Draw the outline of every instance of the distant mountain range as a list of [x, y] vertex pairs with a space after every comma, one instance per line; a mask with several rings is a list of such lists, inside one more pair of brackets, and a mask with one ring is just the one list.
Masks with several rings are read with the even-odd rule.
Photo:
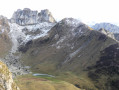
[[[92, 27], [93, 29], [98, 30], [103, 29], [103, 33], [105, 33], [106, 34], [107, 32], [107, 35], [112, 36], [112, 38], [116, 38], [114, 39], [119, 40], [119, 26], [113, 24], [107, 23], [98, 23], [93, 26]], [[105, 32], [104, 30], [105, 28]], [[111, 35], [109, 35], [109, 34], [110, 34]]]
[[93, 29], [98, 30], [102, 28], [104, 28], [104, 29], [109, 31], [110, 32], [115, 33], [119, 33], [119, 26], [113, 24], [107, 23], [98, 23], [93, 26], [92, 27]]

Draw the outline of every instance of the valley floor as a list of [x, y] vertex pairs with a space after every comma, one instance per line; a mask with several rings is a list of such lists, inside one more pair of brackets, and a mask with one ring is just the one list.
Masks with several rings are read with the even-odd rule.
[[64, 81], [58, 80], [54, 77], [42, 76], [34, 76], [30, 74], [27, 75], [19, 76], [15, 78], [15, 81], [17, 85], [18, 85], [21, 90], [82, 90], [78, 88], [74, 86], [74, 85]]

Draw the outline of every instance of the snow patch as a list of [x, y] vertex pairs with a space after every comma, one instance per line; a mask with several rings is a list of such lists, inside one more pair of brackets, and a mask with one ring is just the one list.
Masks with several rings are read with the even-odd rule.
[[35, 32], [38, 30], [41, 30], [42, 33], [39, 33], [35, 35], [27, 35], [25, 40], [26, 42], [33, 39], [38, 39], [38, 38], [46, 36], [48, 32], [55, 24], [46, 22], [42, 22], [44, 23], [40, 23], [35, 25], [30, 25], [23, 27], [29, 30], [28, 31], [28, 32], [32, 32], [30, 31]]
[[[37, 39], [41, 37], [42, 37], [46, 36], [48, 32], [55, 24], [53, 23], [52, 23], [45, 22], [41, 23], [33, 25], [21, 26], [15, 23], [9, 23], [10, 29], [9, 36], [11, 39], [13, 43], [13, 46], [11, 51], [12, 53], [16, 52], [17, 48], [18, 50], [19, 45], [27, 42], [30, 40]], [[41, 30], [42, 33], [38, 33], [34, 35], [30, 35], [28, 34], [26, 35], [25, 32], [32, 32], [36, 32], [37, 30]], [[18, 42], [19, 38], [21, 41], [22, 42]], [[23, 30], [25, 29], [27, 30], [24, 32]]]
[[58, 49], [59, 49], [62, 47], [60, 46], [55, 47]]
[[3, 29], [2, 28], [1, 33], [4, 33], [5, 30]]
[[73, 26], [77, 26], [82, 22], [79, 20], [70, 18], [66, 18], [65, 21], [68, 25]]
[[3, 28], [0, 33], [1, 34], [5, 32], [5, 30]]
[[66, 38], [65, 35], [64, 37], [60, 37], [62, 38], [55, 44], [59, 45], [58, 44], [63, 42]]
[[19, 44], [17, 39], [19, 38], [17, 37], [22, 37], [20, 38], [25, 39], [25, 35], [22, 31], [22, 26], [20, 26], [14, 23], [13, 24], [9, 23], [10, 29], [9, 35], [11, 39], [13, 44], [11, 52], [14, 53], [15, 53], [18, 48]]
[[67, 62], [68, 62], [73, 58], [84, 48], [90, 43], [90, 40], [86, 41], [86, 42], [82, 44], [82, 46], [75, 51], [71, 53], [70, 54], [63, 63], [63, 64]]

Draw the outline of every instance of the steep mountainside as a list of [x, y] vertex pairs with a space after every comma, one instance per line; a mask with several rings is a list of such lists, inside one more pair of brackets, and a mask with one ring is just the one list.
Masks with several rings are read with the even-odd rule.
[[11, 43], [12, 45], [10, 38], [9, 39], [9, 34], [8, 34], [10, 31], [10, 29], [7, 18], [2, 16], [0, 16], [0, 57], [4, 57], [9, 51], [11, 48]]
[[[72, 18], [65, 18], [59, 22], [52, 28], [51, 29], [45, 37], [42, 37], [35, 40], [32, 40], [25, 44], [20, 46], [19, 49], [23, 54], [22, 56], [22, 60], [26, 65], [30, 66], [33, 72], [52, 73], [50, 74], [58, 75], [59, 78], [70, 82], [74, 84], [78, 87], [84, 88], [87, 90], [108, 90], [108, 88], [112, 88], [109, 90], [113, 90], [112, 86], [108, 84], [107, 88], [105, 85], [106, 82], [107, 84], [107, 79], [104, 81], [103, 86], [100, 86], [100, 80], [102, 80], [102, 76], [96, 84], [93, 80], [90, 74], [90, 72], [91, 72], [89, 68], [92, 66], [95, 66], [102, 56], [101, 51], [105, 50], [105, 48], [106, 48], [113, 44], [117, 43], [115, 40], [102, 33], [101, 33], [98, 31], [93, 30], [88, 27], [88, 26], [77, 20]], [[68, 76], [72, 75], [72, 74], [66, 74], [64, 73], [69, 72], [73, 73], [73, 75], [72, 79], [73, 77], [74, 80], [70, 79], [70, 81]], [[77, 77], [77, 81], [75, 81], [76, 76]], [[102, 75], [104, 74], [99, 73]], [[90, 80], [91, 78], [91, 82]]]
[[6, 65], [1, 62], [0, 63], [0, 90], [19, 90], [19, 89], [13, 81], [11, 72], [9, 71]]
[[[101, 51], [101, 56], [99, 60], [99, 61], [96, 62], [96, 64], [90, 67], [88, 67], [90, 71], [89, 74], [88, 74], [91, 79], [96, 83], [96, 87], [100, 88], [98, 89], [100, 90], [104, 90], [102, 89], [107, 90], [119, 90], [119, 86], [118, 88], [119, 84], [119, 45], [118, 43], [116, 44], [110, 45], [110, 46]], [[104, 82], [105, 81], [107, 82]], [[103, 87], [100, 87], [101, 86]]]
[[[31, 58], [35, 57], [35, 59], [37, 54], [38, 56], [38, 57], [42, 56], [41, 60], [45, 62], [47, 60], [51, 62], [53, 59], [53, 63], [54, 62], [53, 58], [56, 57], [56, 63], [59, 60], [60, 63], [57, 65], [65, 66], [69, 66], [64, 64], [66, 64], [72, 61], [72, 60], [75, 61], [74, 58], [80, 58], [85, 60], [85, 58], [90, 58], [91, 56], [97, 53], [99, 54], [102, 49], [103, 51], [103, 49], [111, 44], [116, 43], [116, 41], [97, 31], [93, 31], [91, 30], [84, 24], [83, 23], [71, 18], [65, 18], [54, 26], [49, 32], [49, 34], [44, 37], [34, 40], [29, 41], [25, 46], [21, 45], [19, 49], [21, 51], [25, 53], [25, 52], [29, 52], [27, 50], [31, 49], [31, 56], [32, 54], [35, 55]], [[97, 50], [93, 50], [94, 47], [98, 49]], [[47, 54], [48, 54], [47, 59], [45, 58]], [[60, 58], [57, 58], [57, 56], [58, 54]], [[44, 55], [41, 55], [45, 53], [48, 53]], [[87, 55], [87, 57], [83, 57], [86, 55]], [[39, 59], [39, 63], [40, 62], [40, 58], [37, 59]], [[88, 63], [84, 65], [88, 66], [86, 65], [90, 63]], [[89, 52], [92, 50], [92, 53]], [[88, 52], [87, 50], [86, 48], [88, 48]], [[30, 63], [30, 61], [26, 63]], [[86, 54], [85, 52], [86, 49]], [[84, 53], [81, 52], [83, 51]], [[81, 53], [81, 57], [80, 55]], [[92, 55], [90, 55], [91, 53]], [[88, 61], [87, 59], [86, 61]], [[36, 66], [35, 64], [34, 66]]]

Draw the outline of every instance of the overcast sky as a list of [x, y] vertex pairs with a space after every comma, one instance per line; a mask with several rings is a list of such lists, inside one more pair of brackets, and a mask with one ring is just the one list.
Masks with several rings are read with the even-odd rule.
[[33, 10], [37, 10], [39, 11], [43, 9], [49, 9], [52, 13], [55, 19], [57, 20], [61, 20], [62, 18], [69, 17], [77, 18], [81, 20], [83, 22], [88, 24], [91, 23], [108, 22], [119, 25], [119, 0], [1, 0], [0, 3], [0, 15], [3, 15], [9, 18], [11, 18], [12, 15], [14, 11], [16, 11], [18, 9], [29, 8]]

